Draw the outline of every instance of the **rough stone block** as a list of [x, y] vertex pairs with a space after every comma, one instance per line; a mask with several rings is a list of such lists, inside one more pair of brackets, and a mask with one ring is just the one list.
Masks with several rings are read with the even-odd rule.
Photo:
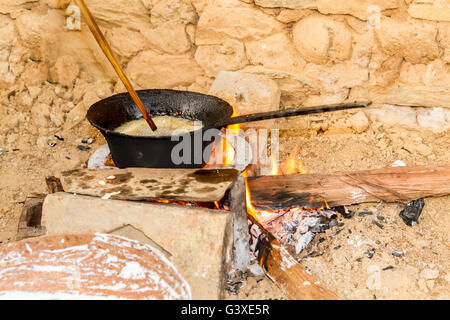
[[433, 131], [433, 132], [438, 133], [443, 132], [450, 129], [450, 109], [442, 108], [417, 108], [417, 121], [419, 126]]
[[377, 11], [374, 11], [378, 9], [380, 12], [389, 9], [399, 8], [399, 0], [379, 0], [375, 1], [371, 0], [352, 0], [340, 1], [338, 2], [334, 0], [317, 0], [317, 6], [319, 11], [324, 14], [349, 14], [353, 16], [362, 20], [366, 20]]
[[263, 7], [274, 8], [287, 8], [291, 9], [304, 8], [313, 8], [317, 7], [316, 0], [255, 0], [255, 4], [256, 4]]
[[281, 92], [281, 105], [288, 106], [299, 106], [306, 100], [308, 96], [318, 94], [320, 93], [320, 87], [316, 80], [308, 78], [300, 74], [296, 74], [279, 70], [268, 69], [261, 66], [249, 66], [239, 71], [242, 72], [258, 75], [262, 75], [271, 79], [277, 83]]
[[261, 112], [278, 110], [279, 106], [281, 93], [277, 83], [265, 76], [236, 72], [221, 71], [218, 75], [211, 87], [209, 93], [225, 100], [234, 106], [237, 114], [242, 115], [257, 112]]
[[415, 20], [401, 21], [390, 18], [383, 18], [379, 28], [375, 29], [376, 36], [384, 53], [391, 56], [402, 57], [408, 62], [415, 64], [420, 64], [427, 63], [435, 59], [439, 56], [439, 47], [436, 38], [438, 34], [438, 29], [436, 25], [427, 21]]
[[318, 64], [324, 64], [330, 61], [341, 61], [350, 58], [352, 50], [352, 35], [350, 29], [343, 23], [326, 16], [317, 14], [313, 14], [299, 21], [294, 27], [292, 32], [294, 45], [306, 61]]
[[176, 55], [160, 54], [150, 50], [143, 51], [131, 59], [127, 66], [126, 72], [130, 78], [138, 88], [172, 88], [178, 86], [184, 86], [189, 85], [195, 81], [197, 77], [202, 75], [203, 71], [195, 60], [185, 55]]
[[197, 45], [219, 44], [223, 43], [226, 39], [233, 38], [241, 40], [257, 40], [281, 31], [282, 27], [281, 23], [277, 21], [272, 17], [263, 13], [255, 8], [236, 8], [208, 7], [200, 17], [197, 28], [195, 41]]
[[394, 105], [428, 107], [439, 107], [450, 108], [450, 86], [440, 87], [412, 86], [399, 84], [390, 87], [378, 94], [373, 94], [371, 98], [373, 102], [381, 102]]
[[382, 105], [381, 107], [377, 107], [371, 108], [367, 110], [369, 117], [372, 121], [377, 121], [385, 123], [389, 125], [395, 126], [406, 127], [417, 127], [417, 117], [416, 113], [414, 109], [409, 107], [401, 107], [389, 105]]
[[409, 6], [408, 11], [409, 15], [415, 18], [437, 21], [450, 21], [450, 0], [432, 1], [416, 1]]
[[216, 77], [219, 72], [224, 70], [229, 71], [233, 71], [238, 70], [246, 66], [249, 62], [247, 59], [244, 45], [239, 41], [231, 39], [226, 39], [223, 44], [217, 45], [206, 45], [198, 46], [195, 54], [195, 58], [197, 62], [204, 70], [207, 76]]

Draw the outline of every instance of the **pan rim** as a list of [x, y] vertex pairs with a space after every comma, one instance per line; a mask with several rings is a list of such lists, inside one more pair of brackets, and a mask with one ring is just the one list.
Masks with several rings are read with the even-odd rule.
[[[188, 134], [190, 135], [198, 132], [213, 128], [224, 128], [221, 126], [217, 127], [213, 125], [207, 126], [209, 127], [204, 126], [199, 129], [193, 131], [189, 131], [182, 134], [166, 136], [143, 136], [129, 135], [125, 134], [105, 128], [97, 124], [93, 123], [89, 117], [89, 113], [95, 106], [101, 102], [106, 102], [104, 100], [115, 99], [121, 96], [129, 96], [129, 92], [121, 92], [100, 100], [91, 105], [88, 110], [85, 117], [91, 125], [106, 135], [111, 135], [129, 138], [148, 139], [158, 139], [156, 140], [168, 139], [174, 137], [181, 137]], [[185, 93], [200, 96], [208, 97], [219, 101], [224, 102], [232, 108], [230, 104], [224, 100], [215, 96], [198, 92], [192, 91], [179, 90], [171, 89], [144, 89], [140, 90], [136, 90], [137, 93], [154, 92], [170, 92]], [[152, 116], [166, 115], [168, 114], [153, 114], [150, 112], [148, 113]], [[138, 120], [143, 118], [142, 116], [134, 120]], [[195, 120], [181, 117], [182, 119]]]

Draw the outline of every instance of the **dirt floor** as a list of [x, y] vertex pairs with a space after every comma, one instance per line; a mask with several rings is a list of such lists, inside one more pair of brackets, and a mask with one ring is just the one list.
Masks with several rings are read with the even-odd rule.
[[[379, 203], [365, 204], [351, 207], [355, 212], [366, 211], [374, 212], [372, 216], [360, 217], [356, 214], [352, 219], [340, 219], [346, 224], [339, 233], [335, 227], [322, 235], [326, 240], [321, 243], [323, 251], [321, 256], [305, 258], [300, 264], [309, 269], [322, 285], [334, 291], [343, 299], [450, 299], [450, 249], [449, 245], [450, 215], [450, 196], [437, 198], [427, 198], [425, 208], [416, 226], [412, 227], [406, 225], [398, 215], [404, 205]], [[281, 136], [281, 150], [290, 151], [296, 146], [308, 172], [316, 173], [389, 167], [398, 159], [409, 165], [434, 164], [450, 164], [450, 141], [448, 133], [434, 134], [428, 132], [386, 127], [372, 122], [369, 129], [358, 135], [346, 129], [329, 128], [282, 131]], [[24, 199], [31, 192], [46, 192], [45, 176], [58, 174], [63, 170], [82, 167], [94, 149], [105, 142], [85, 121], [79, 127], [65, 131], [50, 131], [45, 133], [46, 143], [36, 144], [36, 132], [30, 132], [25, 121], [6, 136], [0, 136], [0, 244], [15, 240], [18, 221]], [[249, 278], [237, 294], [228, 293], [226, 299], [287, 299], [286, 295], [266, 277], [258, 278]], [[277, 122], [282, 128], [295, 127], [295, 120]], [[371, 221], [382, 217], [383, 230]], [[82, 139], [94, 138], [93, 145], [83, 144]], [[90, 150], [83, 151], [78, 149], [78, 145], [89, 146]], [[404, 252], [399, 258], [393, 255], [394, 251]], [[57, 139], [54, 134], [63, 137], [64, 141]], [[282, 159], [289, 155], [282, 152]], [[373, 251], [373, 255], [367, 255], [368, 251]], [[52, 148], [51, 142], [57, 143]]]

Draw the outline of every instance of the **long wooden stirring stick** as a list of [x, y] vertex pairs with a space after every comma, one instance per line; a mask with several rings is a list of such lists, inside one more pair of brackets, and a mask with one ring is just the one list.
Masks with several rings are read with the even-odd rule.
[[98, 26], [89, 10], [85, 4], [83, 0], [75, 0], [76, 5], [80, 8], [82, 15], [103, 52], [106, 56], [112, 65], [121, 80], [135, 103], [141, 112], [144, 118], [147, 122], [152, 130], [155, 131], [157, 128], [140, 99], [126, 75], [117, 59]]

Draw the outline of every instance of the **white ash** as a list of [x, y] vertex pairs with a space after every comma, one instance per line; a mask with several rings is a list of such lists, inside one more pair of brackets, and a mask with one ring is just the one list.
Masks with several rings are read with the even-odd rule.
[[316, 235], [312, 232], [309, 231], [305, 233], [300, 235], [297, 234], [295, 248], [297, 254], [301, 253], [308, 245], [314, 238], [315, 236]]
[[[314, 239], [316, 233], [321, 233], [333, 226], [337, 225], [335, 212], [331, 210], [308, 210], [300, 208], [294, 208], [289, 210], [278, 218], [264, 225], [264, 227], [274, 235], [283, 245], [287, 245], [294, 248], [296, 254], [300, 254]], [[274, 215], [281, 213], [277, 212]]]
[[259, 251], [258, 245], [260, 241], [260, 238], [264, 236], [262, 232], [259, 227], [255, 224], [248, 220], [248, 225], [250, 232], [250, 261], [247, 269], [245, 272], [234, 267], [234, 265], [228, 274], [227, 285], [226, 289], [231, 293], [237, 294], [242, 285], [244, 284], [247, 277], [260, 277], [264, 276], [265, 272], [263, 268], [259, 263], [258, 259]]
[[90, 156], [87, 167], [90, 169], [113, 169], [116, 167], [110, 166], [105, 166], [104, 162], [105, 163], [106, 159], [110, 152], [110, 150], [107, 144], [105, 144], [101, 146]]

